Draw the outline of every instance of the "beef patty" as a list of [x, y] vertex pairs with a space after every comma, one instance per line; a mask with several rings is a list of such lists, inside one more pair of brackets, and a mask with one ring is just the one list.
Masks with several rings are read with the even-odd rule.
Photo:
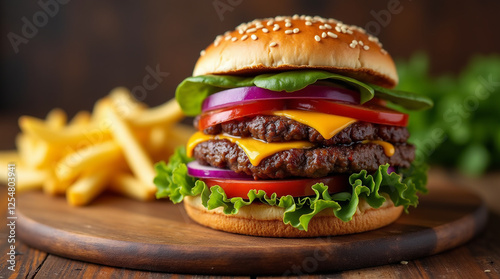
[[[409, 137], [409, 133], [406, 127], [402, 127], [376, 124], [365, 122], [356, 122], [347, 127], [332, 138], [327, 140], [315, 129], [299, 122], [282, 116], [259, 115], [230, 121], [210, 127], [204, 130], [204, 133], [214, 135], [222, 133], [226, 133], [234, 136], [247, 137], [251, 137], [268, 142], [279, 142], [303, 140], [322, 145], [329, 146], [339, 144], [349, 144], [364, 140], [381, 140], [393, 143], [405, 143]], [[196, 127], [197, 121], [194, 122]]]
[[408, 168], [415, 157], [415, 146], [404, 143], [394, 144], [395, 154], [390, 157], [386, 156], [383, 148], [379, 145], [371, 143], [355, 143], [347, 145], [322, 146], [309, 149], [293, 149], [279, 152], [262, 160], [258, 166], [252, 166], [246, 154], [238, 145], [227, 140], [210, 140], [198, 144], [194, 149], [194, 157], [202, 164], [220, 168], [228, 168], [236, 172], [251, 175], [256, 179], [281, 179], [289, 177], [309, 177], [313, 178], [326, 176], [335, 173], [351, 173], [365, 170], [372, 172], [378, 169], [379, 165], [388, 163], [392, 166]]

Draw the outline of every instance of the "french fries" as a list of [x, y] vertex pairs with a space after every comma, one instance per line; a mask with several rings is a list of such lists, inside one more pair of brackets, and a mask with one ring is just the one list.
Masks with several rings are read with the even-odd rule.
[[81, 178], [68, 188], [66, 195], [69, 204], [77, 206], [85, 205], [89, 203], [96, 197], [105, 190], [107, 184], [109, 179], [110, 173], [103, 169], [104, 170], [96, 170], [95, 172], [85, 176]]
[[144, 148], [134, 135], [132, 130], [125, 122], [125, 121], [118, 116], [112, 107], [109, 107], [108, 112], [108, 117], [111, 121], [111, 129], [114, 139], [121, 147], [127, 161], [132, 171], [142, 182], [153, 195], [157, 188], [153, 185], [153, 180], [155, 176], [155, 172], [153, 166], [153, 162], [150, 157], [146, 152]]
[[58, 180], [63, 181], [72, 179], [76, 177], [86, 170], [97, 166], [104, 167], [116, 160], [116, 159], [120, 154], [121, 150], [117, 143], [113, 141], [107, 141], [107, 142], [91, 145], [81, 149], [78, 151], [67, 155], [58, 162], [55, 169], [55, 174]]
[[127, 173], [120, 173], [120, 174], [113, 176], [110, 183], [111, 188], [114, 192], [121, 193], [129, 197], [139, 200], [144, 201], [150, 200], [154, 197], [151, 194], [143, 189], [149, 186], [144, 185], [142, 181], [139, 180], [131, 174]]
[[[154, 199], [156, 188], [152, 182], [155, 175], [153, 166], [154, 162], [168, 159], [176, 146], [184, 144], [194, 130], [176, 123], [184, 116], [174, 99], [154, 108], [149, 108], [144, 104], [135, 100], [127, 89], [119, 87], [111, 91], [109, 95], [97, 101], [92, 111], [80, 111], [71, 120], [62, 109], [52, 109], [43, 120], [25, 115], [19, 118], [21, 132], [16, 139], [17, 151], [0, 151], [0, 164], [16, 163], [18, 190], [42, 189], [46, 193], [52, 195], [65, 195], [69, 204], [77, 206], [86, 205], [107, 189], [131, 198], [143, 201]], [[0, 171], [0, 182], [6, 182], [7, 178]]]

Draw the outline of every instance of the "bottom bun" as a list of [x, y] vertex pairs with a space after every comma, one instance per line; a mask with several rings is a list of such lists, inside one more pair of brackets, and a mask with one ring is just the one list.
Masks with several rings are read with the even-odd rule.
[[403, 206], [395, 207], [390, 199], [386, 198], [386, 202], [378, 209], [372, 208], [361, 198], [356, 212], [350, 222], [344, 222], [336, 217], [331, 210], [324, 210], [310, 220], [307, 231], [297, 229], [289, 225], [283, 224], [283, 217], [284, 209], [279, 207], [256, 203], [241, 208], [237, 214], [231, 215], [224, 214], [221, 207], [210, 211], [202, 205], [200, 196], [194, 197], [186, 197], [183, 203], [188, 215], [196, 222], [202, 225], [218, 230], [234, 233], [249, 235], [271, 237], [308, 237], [340, 235], [357, 233], [372, 230], [388, 225], [398, 219], [403, 210]]

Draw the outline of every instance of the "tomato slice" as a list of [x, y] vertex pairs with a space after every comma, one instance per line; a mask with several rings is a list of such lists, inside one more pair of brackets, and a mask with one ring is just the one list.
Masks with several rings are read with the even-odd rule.
[[315, 111], [332, 114], [354, 118], [362, 121], [380, 124], [384, 124], [398, 126], [407, 126], [408, 122], [408, 115], [385, 107], [376, 102], [368, 102], [363, 105], [358, 105], [342, 104], [328, 101], [312, 100], [305, 101], [295, 100], [288, 100], [288, 106], [301, 110]]
[[316, 100], [291, 99], [287, 100], [269, 100], [250, 103], [228, 108], [211, 111], [202, 114], [197, 127], [202, 130], [217, 124], [247, 116], [272, 114], [272, 111], [289, 109], [288, 110], [298, 109], [299, 110], [314, 111], [323, 113], [349, 117], [362, 121], [380, 124], [399, 126], [407, 126], [408, 122], [408, 115], [385, 107], [378, 102], [373, 100], [362, 105], [343, 104], [324, 100]]
[[294, 197], [308, 196], [316, 194], [310, 187], [317, 183], [323, 183], [329, 186], [329, 193], [348, 192], [351, 188], [348, 182], [348, 175], [336, 175], [334, 176], [325, 177], [314, 179], [315, 178], [298, 179], [272, 180], [235, 179], [213, 178], [205, 178], [201, 179], [210, 187], [218, 185], [224, 190], [228, 198], [237, 197], [247, 198], [247, 195], [250, 190], [264, 190], [268, 196], [274, 193], [279, 197], [290, 195]]
[[216, 110], [205, 113], [202, 114], [198, 123], [199, 130], [203, 130], [211, 126], [225, 122], [243, 117], [261, 114], [272, 111], [281, 110], [286, 106], [285, 100], [272, 100], [270, 101], [266, 101], [254, 102], [236, 106], [229, 108]]

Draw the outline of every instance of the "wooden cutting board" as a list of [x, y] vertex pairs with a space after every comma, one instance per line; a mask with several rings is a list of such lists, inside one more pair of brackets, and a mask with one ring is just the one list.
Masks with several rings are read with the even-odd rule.
[[477, 196], [460, 189], [430, 185], [430, 194], [422, 197], [418, 208], [412, 209], [409, 215], [405, 214], [393, 224], [378, 230], [353, 235], [302, 239], [293, 239], [254, 237], [221, 232], [200, 226], [189, 219], [181, 205], [174, 205], [165, 200], [143, 203], [110, 194], [103, 196], [87, 207], [73, 207], [68, 205], [63, 197], [51, 197], [37, 191], [19, 194], [18, 221], [18, 236], [28, 245], [50, 253], [73, 259], [120, 267], [177, 273], [232, 275], [281, 275], [326, 272], [380, 265], [432, 255], [465, 243], [481, 231], [487, 221], [487, 207]]

